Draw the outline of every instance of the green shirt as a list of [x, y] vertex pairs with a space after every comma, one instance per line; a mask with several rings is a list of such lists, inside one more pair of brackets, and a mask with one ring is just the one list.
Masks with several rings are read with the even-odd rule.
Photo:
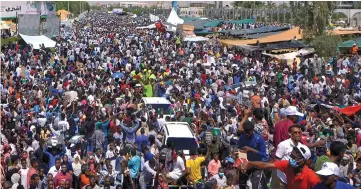
[[146, 97], [152, 97], [153, 96], [153, 92], [152, 85], [150, 84], [146, 85], [144, 87]]
[[322, 169], [323, 164], [326, 162], [332, 162], [330, 158], [326, 155], [323, 155], [319, 157], [318, 158], [316, 162], [314, 167], [314, 171], [316, 172]]

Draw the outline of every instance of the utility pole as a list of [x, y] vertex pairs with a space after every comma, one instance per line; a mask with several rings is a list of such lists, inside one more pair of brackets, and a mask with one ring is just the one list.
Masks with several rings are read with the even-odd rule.
[[68, 10], [67, 19], [69, 19], [69, 17], [70, 12], [69, 8], [69, 0], [67, 5], [68, 7], [68, 9], [67, 12]]

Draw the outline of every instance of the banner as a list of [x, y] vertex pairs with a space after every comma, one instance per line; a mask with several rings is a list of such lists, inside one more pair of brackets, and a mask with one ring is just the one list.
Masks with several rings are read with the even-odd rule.
[[46, 15], [50, 13], [55, 12], [55, 6], [54, 2], [48, 1], [50, 2], [42, 1], [31, 1], [33, 2], [27, 1], [2, 1], [1, 4], [1, 18], [10, 17], [16, 17], [16, 14], [35, 14]]
[[334, 107], [334, 109], [335, 109], [341, 113], [346, 115], [349, 116], [354, 114], [361, 110], [361, 104], [354, 106], [349, 106], [344, 108]]
[[160, 20], [159, 16], [158, 16], [151, 14], [150, 15], [150, 21], [152, 22], [156, 22]]
[[54, 37], [59, 36], [59, 32], [60, 24], [59, 18], [54, 14], [49, 14], [51, 15], [47, 15], [46, 23], [45, 21], [43, 24], [43, 31], [42, 29], [43, 35], [44, 35], [50, 38]]
[[40, 15], [38, 14], [21, 14], [19, 15], [18, 16], [18, 33], [25, 35], [32, 36], [39, 36], [40, 34]]

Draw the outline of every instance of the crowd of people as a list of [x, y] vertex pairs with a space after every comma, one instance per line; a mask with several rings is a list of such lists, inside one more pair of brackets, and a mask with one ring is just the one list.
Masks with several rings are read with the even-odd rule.
[[[1, 49], [1, 151], [1, 189], [80, 189], [116, 188], [133, 189], [181, 187], [223, 189], [247, 188], [338, 189], [359, 188], [361, 183], [361, 122], [359, 112], [347, 112], [347, 116], [333, 107], [357, 105], [361, 99], [358, 62], [354, 63], [346, 57], [334, 58], [328, 62], [316, 55], [312, 57], [302, 56], [299, 63], [289, 64], [258, 55], [248, 55], [237, 49], [230, 49], [222, 45], [216, 37], [206, 42], [186, 42], [172, 32], [161, 32], [156, 29], [136, 29], [136, 27], [152, 24], [147, 15], [140, 15], [136, 18], [126, 15], [117, 15], [99, 11], [89, 11], [72, 24], [72, 33], [67, 40], [58, 37], [55, 51], [42, 46], [35, 50], [31, 44], [11, 43]], [[199, 148], [189, 150], [189, 158], [171, 142], [163, 142], [165, 134], [164, 127], [167, 122], [186, 122], [192, 127]], [[171, 102], [171, 115], [165, 115], [162, 110], [146, 106], [140, 100], [144, 97], [163, 97]]]

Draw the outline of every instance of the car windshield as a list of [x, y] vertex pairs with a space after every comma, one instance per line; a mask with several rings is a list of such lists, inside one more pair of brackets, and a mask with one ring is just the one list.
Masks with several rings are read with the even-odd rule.
[[195, 138], [174, 138], [170, 137], [167, 139], [167, 143], [170, 142], [171, 142], [176, 150], [197, 150], [198, 146]]
[[161, 112], [163, 112], [163, 115], [170, 115], [171, 113], [171, 111], [170, 104], [153, 104], [148, 106], [150, 107], [150, 106], [159, 114]]

